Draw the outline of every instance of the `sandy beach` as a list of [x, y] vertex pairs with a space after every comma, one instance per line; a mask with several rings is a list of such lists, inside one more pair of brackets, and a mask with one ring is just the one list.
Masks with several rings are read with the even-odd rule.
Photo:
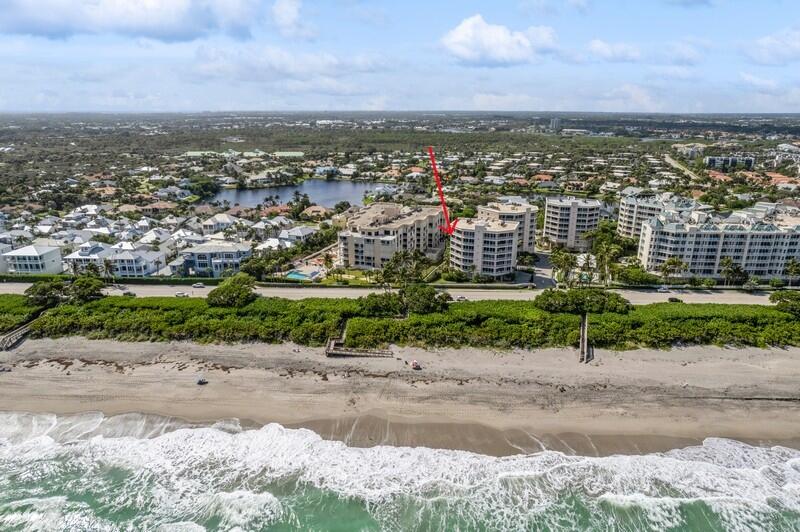
[[[534, 452], [546, 448], [587, 455], [653, 452], [697, 443], [708, 437], [728, 437], [760, 445], [779, 444], [800, 448], [800, 349], [729, 349], [713, 347], [618, 352], [598, 350], [592, 364], [578, 365], [576, 352], [570, 349], [494, 351], [474, 349], [427, 350], [394, 346], [395, 359], [328, 359], [320, 349], [286, 344], [199, 345], [188, 343], [130, 343], [77, 338], [28, 340], [11, 352], [0, 353], [0, 363], [13, 371], [0, 374], [0, 410], [65, 414], [99, 410], [108, 415], [132, 412], [159, 414], [203, 423], [234, 417], [247, 424], [279, 423], [287, 427], [307, 427], [327, 438], [342, 440], [351, 445], [414, 445], [468, 450], [495, 455]], [[422, 362], [423, 371], [413, 371], [408, 364], [413, 358]], [[204, 387], [195, 383], [201, 375], [210, 382]]]

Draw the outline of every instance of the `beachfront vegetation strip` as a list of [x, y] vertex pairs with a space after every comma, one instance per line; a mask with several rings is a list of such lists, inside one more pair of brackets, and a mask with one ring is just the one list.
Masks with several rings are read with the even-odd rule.
[[[433, 346], [474, 346], [498, 348], [529, 348], [578, 345], [580, 315], [546, 312], [524, 301], [490, 301], [449, 303], [446, 310], [398, 317], [402, 309], [397, 300], [388, 300], [389, 307], [372, 297], [359, 299], [308, 299], [295, 301], [276, 298], [260, 298], [240, 308], [209, 306], [204, 299], [110, 297], [81, 305], [67, 304], [51, 310], [33, 324], [33, 335], [41, 337], [84, 335], [91, 338], [111, 338], [128, 341], [271, 342], [293, 341], [305, 345], [322, 345], [329, 337], [338, 336], [345, 325], [347, 329], [346, 344], [353, 347], [374, 347], [391, 343]], [[590, 315], [589, 340], [597, 347], [632, 348], [638, 346], [667, 347], [680, 344], [698, 344], [776, 346], [800, 345], [800, 322], [795, 316], [772, 307], [749, 305], [659, 303], [633, 307], [627, 314], [609, 313]]]
[[38, 306], [30, 304], [24, 295], [9, 294], [0, 296], [0, 333], [8, 332], [22, 325], [31, 319], [40, 309]]

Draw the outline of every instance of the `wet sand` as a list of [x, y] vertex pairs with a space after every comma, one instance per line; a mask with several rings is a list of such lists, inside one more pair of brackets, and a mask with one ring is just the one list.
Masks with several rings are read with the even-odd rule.
[[[178, 417], [198, 423], [236, 417], [251, 425], [277, 422], [289, 427], [306, 427], [325, 437], [360, 446], [384, 444], [453, 448], [495, 455], [535, 452], [545, 448], [583, 455], [654, 452], [698, 443], [707, 437], [728, 437], [760, 445], [780, 444], [800, 448], [800, 349], [731, 349], [703, 347], [670, 350], [598, 351], [592, 364], [578, 365], [576, 351], [569, 349], [495, 351], [474, 349], [423, 350], [416, 348], [394, 348], [396, 359], [327, 359], [321, 349], [285, 344], [200, 345], [189, 343], [132, 343], [74, 338], [28, 340], [11, 352], [0, 354], [0, 364], [13, 368], [11, 373], [0, 373], [0, 410], [59, 413], [101, 411], [108, 415], [137, 412]], [[407, 363], [418, 359], [425, 369], [414, 372]], [[210, 381], [205, 387], [195, 383], [201, 375]]]

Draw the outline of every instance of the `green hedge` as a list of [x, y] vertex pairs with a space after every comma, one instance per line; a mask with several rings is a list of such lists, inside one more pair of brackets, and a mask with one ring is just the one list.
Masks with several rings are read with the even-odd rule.
[[205, 299], [197, 298], [154, 297], [134, 298], [119, 296], [106, 298], [82, 306], [64, 305], [49, 311], [32, 326], [32, 335], [39, 337], [56, 337], [72, 335], [83, 335], [93, 338], [113, 338], [128, 341], [155, 341], [188, 340], [199, 342], [241, 342], [256, 341], [272, 343], [291, 340], [301, 344], [321, 345], [330, 337], [338, 334], [346, 319], [357, 314], [361, 308], [356, 300], [308, 299], [293, 301], [277, 298], [261, 298], [241, 309], [209, 307]]
[[40, 311], [39, 307], [29, 305], [25, 296], [16, 294], [4, 294], [0, 296], [0, 333], [5, 333], [18, 327], [30, 320]]
[[[537, 310], [528, 302], [485, 301], [451, 304], [448, 313], [411, 317], [405, 320], [353, 318], [347, 324], [347, 345], [354, 347], [368, 347], [390, 343], [441, 346], [521, 347], [526, 348], [577, 345], [579, 338], [579, 316], [567, 314], [551, 314]], [[636, 307], [626, 315], [614, 314], [590, 315], [590, 343], [598, 347], [631, 348], [639, 346], [668, 347], [679, 344], [777, 346], [800, 345], [800, 322], [791, 315], [771, 307], [756, 305], [658, 303]]]
[[[65, 305], [49, 311], [33, 324], [33, 335], [41, 337], [83, 335], [93, 338], [113, 338], [130, 341], [267, 342], [293, 341], [305, 345], [321, 345], [347, 325], [346, 343], [353, 347], [375, 347], [391, 343], [436, 346], [470, 346], [500, 348], [531, 348], [578, 345], [579, 316], [548, 313], [525, 301], [484, 301], [451, 303], [446, 312], [412, 316], [402, 319], [371, 317], [360, 299], [326, 298], [296, 300], [261, 298], [240, 309], [209, 307], [204, 299], [164, 297], [125, 298], [121, 296], [106, 298], [81, 306]], [[659, 303], [634, 307], [627, 315], [603, 314], [590, 316], [590, 340], [597, 347], [631, 348], [637, 346], [667, 347], [678, 344], [752, 345], [800, 345], [800, 320], [773, 307], [748, 305]], [[17, 299], [16, 308], [21, 309], [24, 299]]]

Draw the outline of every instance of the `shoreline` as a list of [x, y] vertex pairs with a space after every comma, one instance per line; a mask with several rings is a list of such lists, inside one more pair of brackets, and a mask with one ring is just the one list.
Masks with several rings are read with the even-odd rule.
[[[340, 440], [354, 446], [388, 445], [417, 446], [465, 450], [496, 456], [536, 452], [544, 448], [582, 455], [634, 454], [661, 451], [698, 444], [706, 437], [725, 437], [759, 445], [783, 445], [800, 449], [799, 349], [734, 349], [695, 347], [663, 351], [643, 349], [623, 352], [597, 350], [592, 364], [580, 365], [573, 349], [511, 350], [393, 348], [396, 359], [328, 359], [320, 349], [287, 344], [204, 345], [188, 343], [132, 343], [72, 338], [28, 340], [11, 352], [0, 353], [0, 364], [14, 369], [0, 375], [0, 410], [68, 414], [99, 410], [107, 416], [128, 413], [158, 414], [203, 424], [236, 417], [249, 428], [275, 422], [289, 428], [308, 428], [328, 439]], [[407, 365], [412, 358], [420, 361], [425, 369], [416, 373]], [[210, 381], [207, 386], [197, 386], [195, 380], [201, 375]]]

